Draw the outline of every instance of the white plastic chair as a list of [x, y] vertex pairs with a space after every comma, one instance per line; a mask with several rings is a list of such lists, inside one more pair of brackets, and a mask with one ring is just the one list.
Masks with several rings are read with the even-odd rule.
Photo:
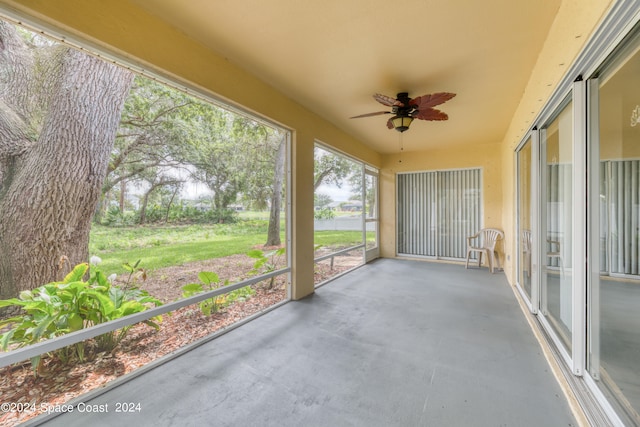
[[553, 259], [557, 259], [561, 274], [563, 276], [565, 275], [561, 250], [560, 241], [556, 240], [547, 239], [548, 247], [549, 250], [547, 251], [546, 255], [548, 259], [549, 263], [551, 263]]
[[504, 238], [504, 232], [501, 230], [493, 228], [486, 228], [480, 230], [474, 235], [467, 237], [467, 247], [466, 264], [465, 268], [468, 268], [470, 256], [472, 252], [478, 252], [478, 267], [481, 267], [482, 263], [482, 255], [486, 254], [491, 273], [494, 273], [494, 269], [496, 265], [500, 268], [499, 256], [496, 250], [496, 243]]

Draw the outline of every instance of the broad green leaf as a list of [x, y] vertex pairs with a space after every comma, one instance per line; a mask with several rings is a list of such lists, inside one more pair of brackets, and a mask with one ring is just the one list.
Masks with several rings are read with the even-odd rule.
[[265, 256], [263, 251], [258, 249], [254, 249], [249, 251], [245, 254], [252, 258], [262, 258]]
[[22, 321], [24, 318], [21, 316], [17, 316], [15, 317], [9, 318], [1, 320], [0, 321], [0, 327], [2, 327], [4, 325], [15, 323]]
[[33, 336], [33, 342], [37, 342], [44, 334], [49, 326], [55, 321], [54, 317], [49, 315], [45, 317], [42, 321], [39, 322], [35, 328], [33, 328], [31, 332]]
[[4, 300], [0, 300], [0, 307], [5, 307], [14, 305], [25, 306], [29, 304], [29, 302], [22, 301], [16, 298], [10, 298], [12, 299]]
[[0, 348], [1, 348], [6, 351], [16, 331], [17, 330], [13, 329], [5, 333], [0, 336]]
[[[94, 301], [98, 302], [98, 307], [96, 307], [100, 314], [106, 318], [111, 320], [112, 313], [115, 309], [115, 306], [112, 300], [106, 295], [96, 292], [92, 292], [88, 294]], [[99, 317], [91, 314], [92, 319], [99, 319]]]
[[86, 313], [85, 318], [85, 320], [89, 322], [87, 323], [90, 324], [95, 325], [101, 323], [101, 319], [100, 314], [94, 311], [92, 312]]
[[71, 272], [63, 279], [63, 283], [68, 283], [82, 280], [82, 278], [85, 274], [89, 267], [89, 263], [82, 263], [75, 266]]
[[109, 295], [111, 300], [116, 308], [120, 307], [125, 297], [125, 294], [120, 288], [116, 287], [112, 287], [109, 291]]
[[95, 280], [97, 284], [106, 288], [108, 288], [110, 285], [106, 275], [101, 271], [98, 270], [95, 274]]
[[128, 301], [124, 303], [116, 310], [114, 310], [111, 316], [110, 320], [117, 319], [137, 312], [144, 311], [144, 308], [140, 309], [138, 303], [134, 301]]
[[198, 274], [198, 276], [199, 280], [206, 284], [210, 284], [219, 282], [219, 277], [216, 273], [203, 271]]
[[68, 318], [68, 323], [70, 331], [75, 331], [79, 330], [83, 328], [83, 320], [79, 314], [77, 313], [72, 313]]
[[80, 281], [74, 281], [60, 287], [60, 291], [57, 295], [61, 300], [65, 301], [72, 301], [76, 299], [80, 294], [86, 291], [88, 287], [87, 283]]
[[62, 283], [50, 283], [52, 284], [47, 284], [38, 288], [33, 291], [35, 291], [40, 295], [44, 293], [48, 295], [54, 295], [58, 292], [59, 288], [59, 287], [65, 285]]
[[110, 288], [106, 286], [96, 285], [98, 286], [94, 286], [92, 289], [99, 292], [105, 292], [109, 291]]
[[203, 287], [202, 284], [198, 283], [192, 283], [186, 285], [182, 287], [183, 292], [194, 293], [199, 293], [203, 291]]
[[267, 263], [268, 259], [266, 258], [260, 258], [262, 259], [258, 259], [254, 264], [253, 268], [254, 270], [258, 270], [261, 267]]

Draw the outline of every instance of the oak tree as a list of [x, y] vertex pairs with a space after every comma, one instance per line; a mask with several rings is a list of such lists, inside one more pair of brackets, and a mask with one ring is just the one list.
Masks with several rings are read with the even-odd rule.
[[133, 79], [132, 72], [63, 45], [22, 38], [14, 25], [0, 21], [0, 298], [13, 297], [20, 290], [34, 288], [59, 277], [58, 264], [64, 257], [72, 266], [88, 259], [88, 240], [91, 221], [103, 184], [123, 105]]

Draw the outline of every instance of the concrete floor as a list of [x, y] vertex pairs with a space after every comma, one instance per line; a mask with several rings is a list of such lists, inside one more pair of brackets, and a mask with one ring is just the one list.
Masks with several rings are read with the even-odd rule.
[[601, 343], [600, 347], [601, 369], [605, 370], [608, 375], [603, 376], [603, 380], [609, 378], [635, 411], [633, 418], [636, 423], [640, 423], [640, 372], [637, 367], [640, 356], [640, 288], [637, 280], [608, 280], [603, 275], [600, 285], [601, 317], [600, 332]]
[[[109, 413], [91, 414], [76, 411], [47, 421], [46, 426], [233, 426], [576, 426], [576, 421], [503, 275], [456, 265], [400, 260], [382, 259], [358, 269], [322, 287], [310, 298], [287, 304], [188, 353], [87, 402], [92, 405], [108, 405]], [[140, 412], [115, 413], [118, 402], [139, 402]]]

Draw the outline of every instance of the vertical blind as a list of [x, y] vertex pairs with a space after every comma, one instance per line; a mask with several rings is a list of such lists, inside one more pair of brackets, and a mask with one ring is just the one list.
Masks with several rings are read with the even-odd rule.
[[398, 223], [397, 238], [399, 254], [461, 259], [466, 257], [466, 238], [481, 229], [481, 169], [466, 169], [460, 170], [398, 174]]
[[[600, 162], [600, 237], [599, 246], [601, 272], [607, 274], [640, 275], [640, 160], [617, 160]], [[547, 266], [560, 268], [560, 263], [564, 263], [564, 267], [570, 267], [571, 257], [571, 205], [572, 201], [571, 176], [571, 165], [551, 164], [547, 166], [547, 252], [560, 250], [560, 257], [547, 257]]]
[[605, 190], [604, 198], [607, 202], [606, 229], [604, 246], [611, 262], [607, 264], [610, 273], [632, 275], [640, 275], [639, 264], [640, 253], [639, 246], [640, 212], [640, 160], [620, 160], [618, 161], [606, 161], [601, 170], [601, 189]]

